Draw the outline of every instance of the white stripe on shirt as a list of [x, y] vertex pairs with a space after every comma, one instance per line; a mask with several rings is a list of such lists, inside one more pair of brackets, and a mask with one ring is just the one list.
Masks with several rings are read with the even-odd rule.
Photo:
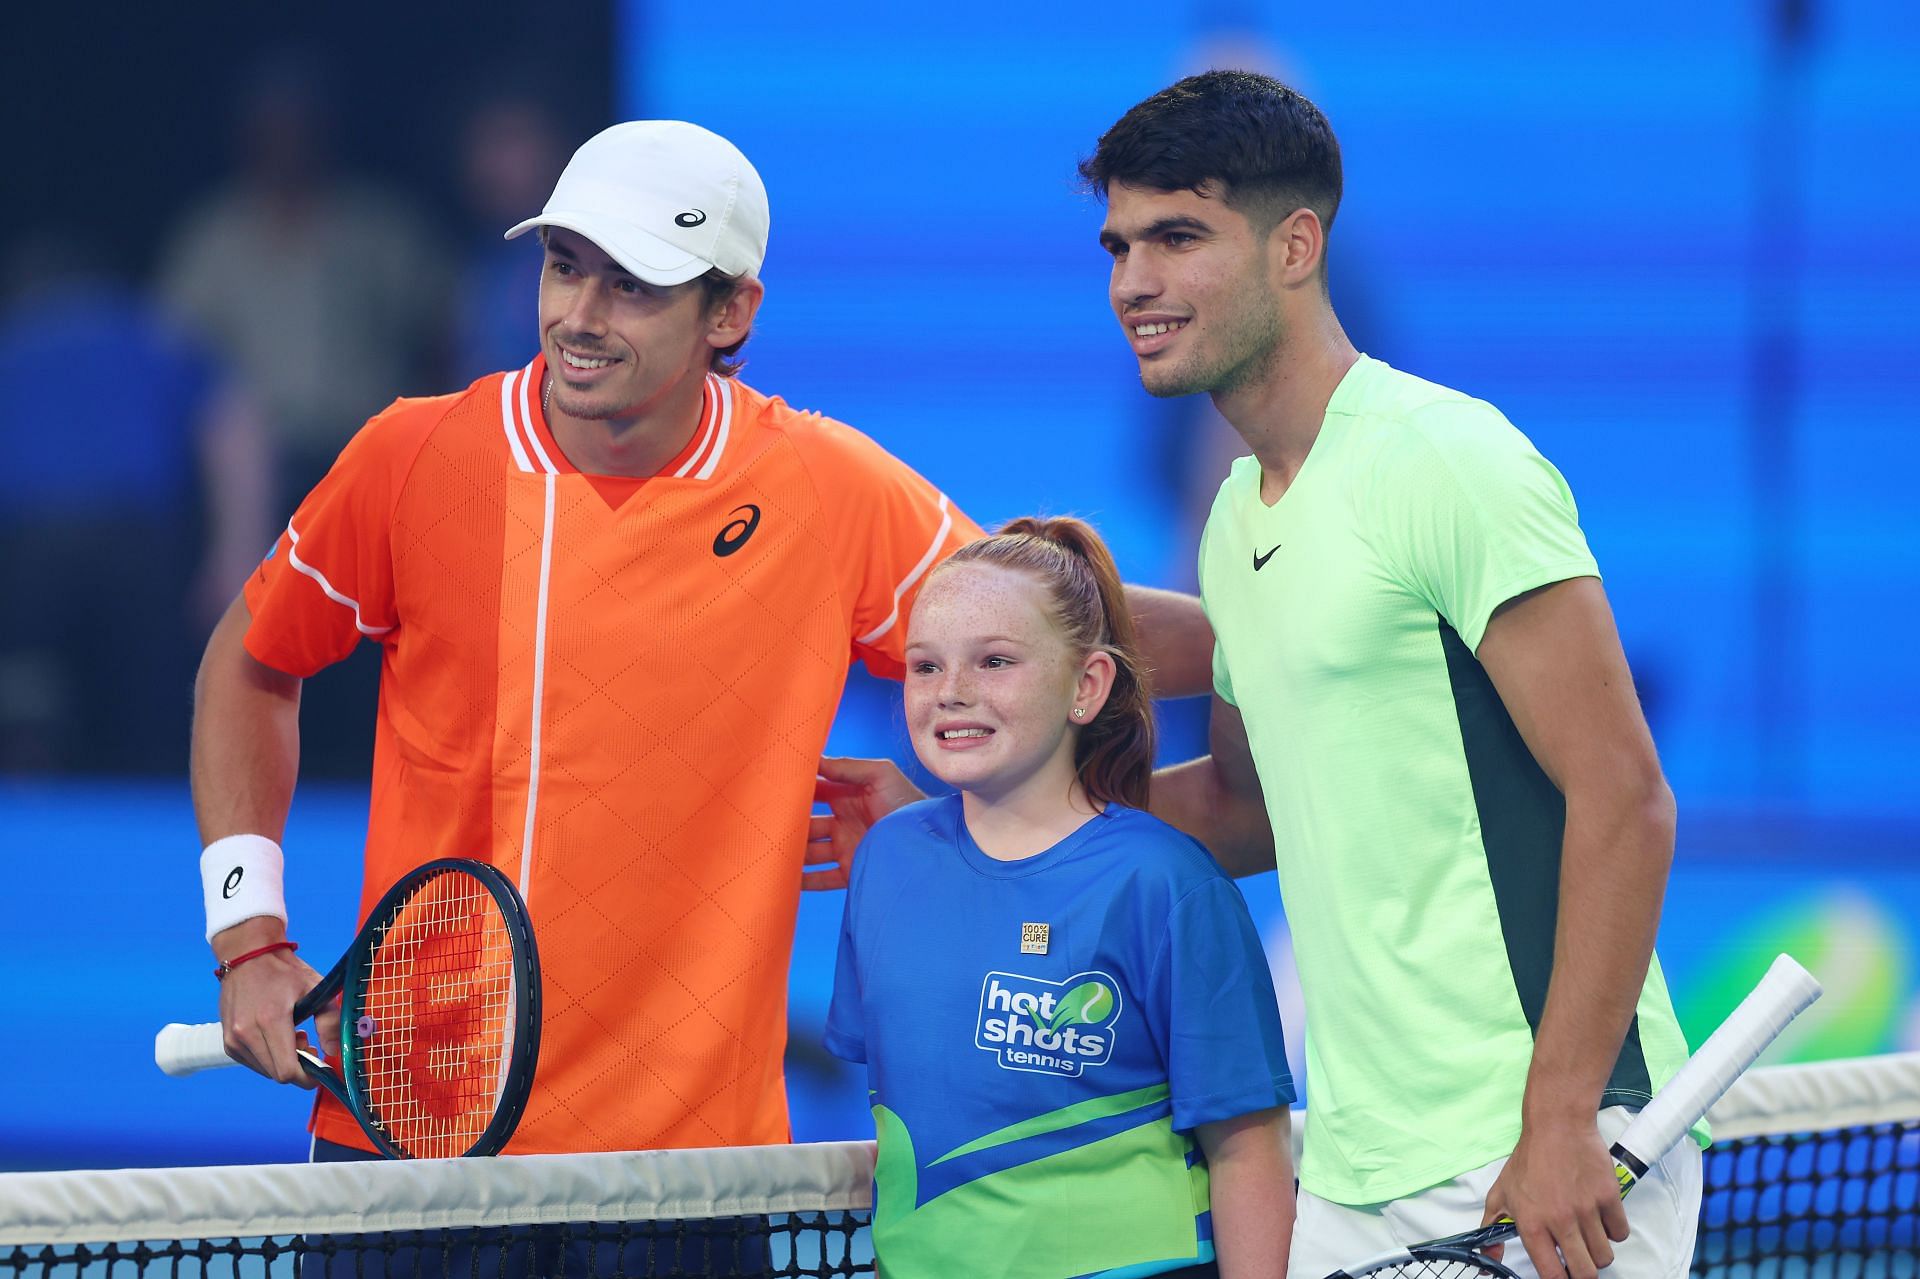
[[522, 472], [531, 472], [533, 468], [517, 432], [513, 404], [514, 398], [513, 394], [516, 381], [530, 372], [531, 365], [529, 369], [507, 374], [503, 381], [501, 397], [501, 411], [503, 427], [516, 464]]
[[530, 390], [533, 380], [531, 363], [521, 383], [519, 398], [519, 421], [533, 452], [537, 456], [543, 470], [548, 474], [558, 474], [557, 468], [545, 450], [533, 421], [530, 404]]
[[939, 509], [942, 515], [942, 520], [932, 540], [922, 557], [910, 572], [898, 583], [893, 592], [892, 608], [886, 619], [875, 629], [857, 638], [856, 642], [862, 645], [869, 645], [889, 632], [898, 620], [901, 599], [905, 592], [921, 579], [937, 560], [939, 551], [953, 526], [953, 519], [947, 497], [943, 493], [939, 497]]
[[718, 416], [718, 429], [712, 452], [693, 478], [705, 480], [711, 477], [724, 452], [728, 440], [733, 407], [732, 386], [730, 380], [709, 375], [709, 382], [712, 389], [717, 392], [720, 406]]
[[713, 385], [716, 380], [710, 373], [705, 380], [703, 398], [700, 442], [691, 455], [674, 474], [674, 478], [684, 478], [699, 464], [713, 438], [718, 419], [719, 400]]
[[300, 559], [296, 551], [301, 537], [290, 523], [287, 528], [287, 534], [290, 542], [289, 563], [297, 571], [315, 581], [329, 599], [353, 611], [356, 627], [362, 634], [370, 637], [382, 635], [391, 631], [393, 627], [373, 627], [366, 624], [361, 615], [361, 606], [357, 601], [336, 590], [323, 574], [316, 568]]

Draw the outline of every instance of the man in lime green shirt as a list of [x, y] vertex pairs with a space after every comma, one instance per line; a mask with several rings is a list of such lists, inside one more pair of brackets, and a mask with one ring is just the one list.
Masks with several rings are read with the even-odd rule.
[[1674, 810], [1569, 489], [1557, 472], [1494, 407], [1359, 354], [1344, 335], [1327, 295], [1325, 247], [1342, 186], [1338, 144], [1319, 110], [1266, 76], [1209, 71], [1136, 105], [1102, 139], [1081, 173], [1108, 208], [1100, 240], [1113, 257], [1110, 297], [1152, 395], [1207, 393], [1250, 448], [1223, 485], [1202, 539], [1201, 592], [1216, 635], [1212, 754], [1157, 776], [1153, 810], [1203, 841], [1239, 875], [1278, 865], [1305, 998], [1309, 1104], [1292, 1275], [1309, 1279], [1383, 1249], [1513, 1215], [1525, 1244], [1506, 1260], [1545, 1279], [1679, 1275], [1689, 1264], [1699, 1191], [1698, 1150], [1685, 1142], [1623, 1206], [1606, 1151], [1612, 1135], [1687, 1053], [1652, 949], [1673, 846]]

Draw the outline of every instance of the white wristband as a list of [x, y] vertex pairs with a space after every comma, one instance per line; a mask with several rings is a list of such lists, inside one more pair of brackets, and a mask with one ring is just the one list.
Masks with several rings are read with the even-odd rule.
[[206, 847], [200, 859], [209, 943], [217, 933], [253, 917], [273, 916], [285, 923], [287, 916], [284, 899], [282, 851], [277, 843], [260, 835], [242, 834], [221, 838]]

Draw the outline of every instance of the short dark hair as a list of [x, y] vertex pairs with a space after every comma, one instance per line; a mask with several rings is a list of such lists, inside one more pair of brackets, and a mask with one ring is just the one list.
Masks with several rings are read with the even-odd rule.
[[1215, 70], [1185, 78], [1134, 106], [1100, 138], [1095, 153], [1080, 164], [1077, 172], [1094, 195], [1104, 200], [1112, 182], [1162, 191], [1200, 190], [1210, 182], [1219, 184], [1221, 198], [1267, 231], [1299, 207], [1309, 208], [1330, 229], [1342, 195], [1342, 164], [1338, 142], [1322, 111], [1296, 90], [1268, 76], [1252, 72]]

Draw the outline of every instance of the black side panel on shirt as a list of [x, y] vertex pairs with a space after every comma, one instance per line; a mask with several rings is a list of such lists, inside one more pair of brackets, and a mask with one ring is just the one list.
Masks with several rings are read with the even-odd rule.
[[[1517, 994], [1530, 1027], [1537, 1035], [1551, 977], [1566, 801], [1531, 754], [1482, 665], [1444, 618], [1436, 616], [1506, 951]], [[1639, 1039], [1637, 1017], [1630, 1024], [1601, 1103], [1643, 1105], [1650, 1094], [1650, 1077]]]

